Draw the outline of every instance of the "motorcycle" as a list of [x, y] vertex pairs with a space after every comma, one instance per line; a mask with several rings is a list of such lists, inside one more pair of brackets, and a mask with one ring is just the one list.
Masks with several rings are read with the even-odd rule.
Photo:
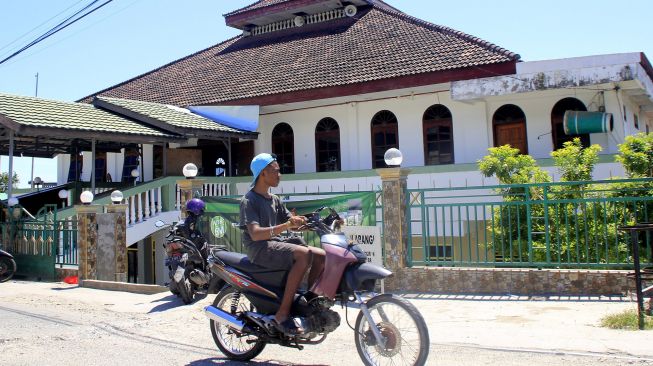
[[[217, 286], [219, 279], [208, 270], [206, 259], [209, 249], [209, 245], [200, 231], [196, 229], [197, 218], [203, 214], [204, 204], [200, 199], [191, 199], [187, 205], [188, 217], [172, 226], [163, 245], [167, 255], [163, 264], [168, 267], [170, 281], [168, 285], [171, 292], [181, 298], [185, 304], [190, 304], [194, 299], [197, 292], [205, 290], [209, 293], [217, 293]], [[166, 224], [161, 221], [157, 221], [156, 226], [161, 227]]]
[[0, 283], [9, 281], [13, 276], [16, 272], [17, 266], [13, 256], [9, 253], [0, 249]]
[[[330, 309], [338, 302], [347, 310], [350, 302], [356, 304], [360, 309], [353, 328], [355, 344], [359, 355], [365, 365], [390, 364], [425, 365], [429, 350], [429, 340], [428, 329], [422, 316], [413, 304], [395, 295], [374, 293], [377, 281], [390, 276], [393, 272], [368, 262], [365, 252], [348, 240], [339, 230], [341, 219], [335, 210], [324, 207], [306, 216], [308, 222], [297, 230], [314, 231], [320, 236], [321, 245], [326, 253], [325, 269], [315, 283], [308, 291], [298, 289], [293, 302], [290, 316], [305, 331], [298, 335], [282, 334], [274, 325], [273, 320], [282, 298], [288, 272], [271, 270], [252, 264], [245, 255], [218, 249], [212, 250], [208, 260], [210, 270], [218, 277], [224, 285], [217, 295], [212, 305], [206, 306], [204, 312], [209, 319], [212, 336], [219, 350], [229, 359], [240, 361], [248, 361], [260, 354], [267, 344], [276, 344], [301, 350], [306, 345], [319, 344], [341, 324], [340, 314]], [[324, 219], [320, 219], [320, 211], [328, 209], [329, 213]]]

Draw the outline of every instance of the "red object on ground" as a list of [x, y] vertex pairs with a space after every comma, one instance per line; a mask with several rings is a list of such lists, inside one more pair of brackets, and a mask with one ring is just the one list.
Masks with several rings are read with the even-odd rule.
[[78, 284], [78, 276], [68, 276], [64, 278], [63, 281], [64, 282], [68, 284]]

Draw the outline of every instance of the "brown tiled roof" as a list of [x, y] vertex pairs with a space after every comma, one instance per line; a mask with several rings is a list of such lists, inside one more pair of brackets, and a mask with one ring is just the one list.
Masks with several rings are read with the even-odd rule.
[[372, 82], [435, 74], [449, 75], [452, 70], [484, 70], [490, 65], [513, 64], [519, 59], [519, 55], [480, 39], [452, 29], [432, 24], [407, 15], [378, 0], [374, 0], [374, 6], [362, 8], [355, 18], [344, 18], [256, 36], [234, 38], [97, 93], [97, 95], [154, 102], [181, 106], [218, 104], [250, 98], [277, 96], [281, 94], [346, 86], [362, 85]]

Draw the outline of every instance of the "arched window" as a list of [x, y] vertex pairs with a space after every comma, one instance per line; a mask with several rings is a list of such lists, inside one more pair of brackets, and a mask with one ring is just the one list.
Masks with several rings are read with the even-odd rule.
[[518, 148], [521, 154], [528, 154], [528, 148], [526, 126], [526, 118], [524, 112], [518, 107], [510, 103], [499, 108], [493, 115], [493, 124], [494, 146], [502, 146], [508, 144], [514, 148]]
[[372, 119], [371, 126], [372, 150], [372, 164], [373, 168], [382, 168], [386, 167], [384, 159], [384, 155], [387, 149], [392, 148], [398, 148], [398, 129], [397, 118], [391, 111], [384, 110], [375, 114]]
[[585, 105], [580, 101], [578, 99], [569, 97], [570, 98], [565, 98], [557, 102], [554, 106], [551, 113], [551, 125], [553, 148], [555, 150], [563, 147], [564, 142], [570, 141], [575, 137], [579, 137], [583, 147], [590, 147], [590, 138], [589, 134], [573, 135], [567, 135], [564, 131], [564, 126], [563, 121], [564, 115], [567, 110], [578, 111], [587, 111]]
[[438, 104], [432, 106], [426, 110], [423, 116], [423, 129], [424, 157], [425, 165], [449, 164], [454, 163], [453, 136], [452, 117], [450, 110], [443, 105]]
[[337, 171], [341, 171], [340, 152], [340, 142], [339, 125], [335, 119], [328, 117], [319, 121], [316, 127], [315, 132], [316, 164], [316, 172]]
[[295, 170], [294, 161], [294, 137], [292, 127], [286, 123], [279, 123], [274, 128], [272, 132], [272, 153], [276, 154], [278, 162], [280, 166], [282, 174], [294, 174]]

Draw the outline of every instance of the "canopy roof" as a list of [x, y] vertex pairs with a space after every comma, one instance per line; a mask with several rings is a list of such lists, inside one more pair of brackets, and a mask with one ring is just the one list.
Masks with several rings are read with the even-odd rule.
[[87, 104], [57, 101], [38, 98], [4, 94], [0, 94], [0, 135], [6, 138], [0, 140], [0, 154], [7, 155], [9, 151], [8, 131], [13, 131], [15, 144], [14, 154], [49, 158], [61, 153], [68, 153], [88, 149], [91, 140], [95, 139], [99, 150], [113, 151], [130, 144], [177, 142], [184, 140], [183, 136], [141, 124], [132, 119], [99, 109]]
[[8, 156], [10, 148], [9, 134], [13, 134], [14, 155], [20, 155], [49, 158], [59, 154], [73, 153], [91, 150], [93, 140], [97, 151], [109, 151], [118, 152], [121, 148], [142, 144], [161, 144], [169, 142], [184, 143], [188, 138], [199, 137], [206, 139], [221, 139], [233, 137], [244, 138], [256, 138], [257, 134], [228, 127], [176, 107], [158, 104], [106, 98], [98, 99], [97, 105], [49, 100], [40, 98], [4, 94], [0, 93], [0, 154]]
[[255, 138], [257, 133], [232, 128], [218, 123], [212, 120], [193, 113], [187, 109], [169, 105], [123, 99], [103, 97], [96, 97], [93, 102], [94, 106], [126, 116], [130, 117], [148, 124], [154, 127], [177, 133], [186, 137], [198, 137], [202, 138], [213, 137], [217, 138], [228, 137]]

